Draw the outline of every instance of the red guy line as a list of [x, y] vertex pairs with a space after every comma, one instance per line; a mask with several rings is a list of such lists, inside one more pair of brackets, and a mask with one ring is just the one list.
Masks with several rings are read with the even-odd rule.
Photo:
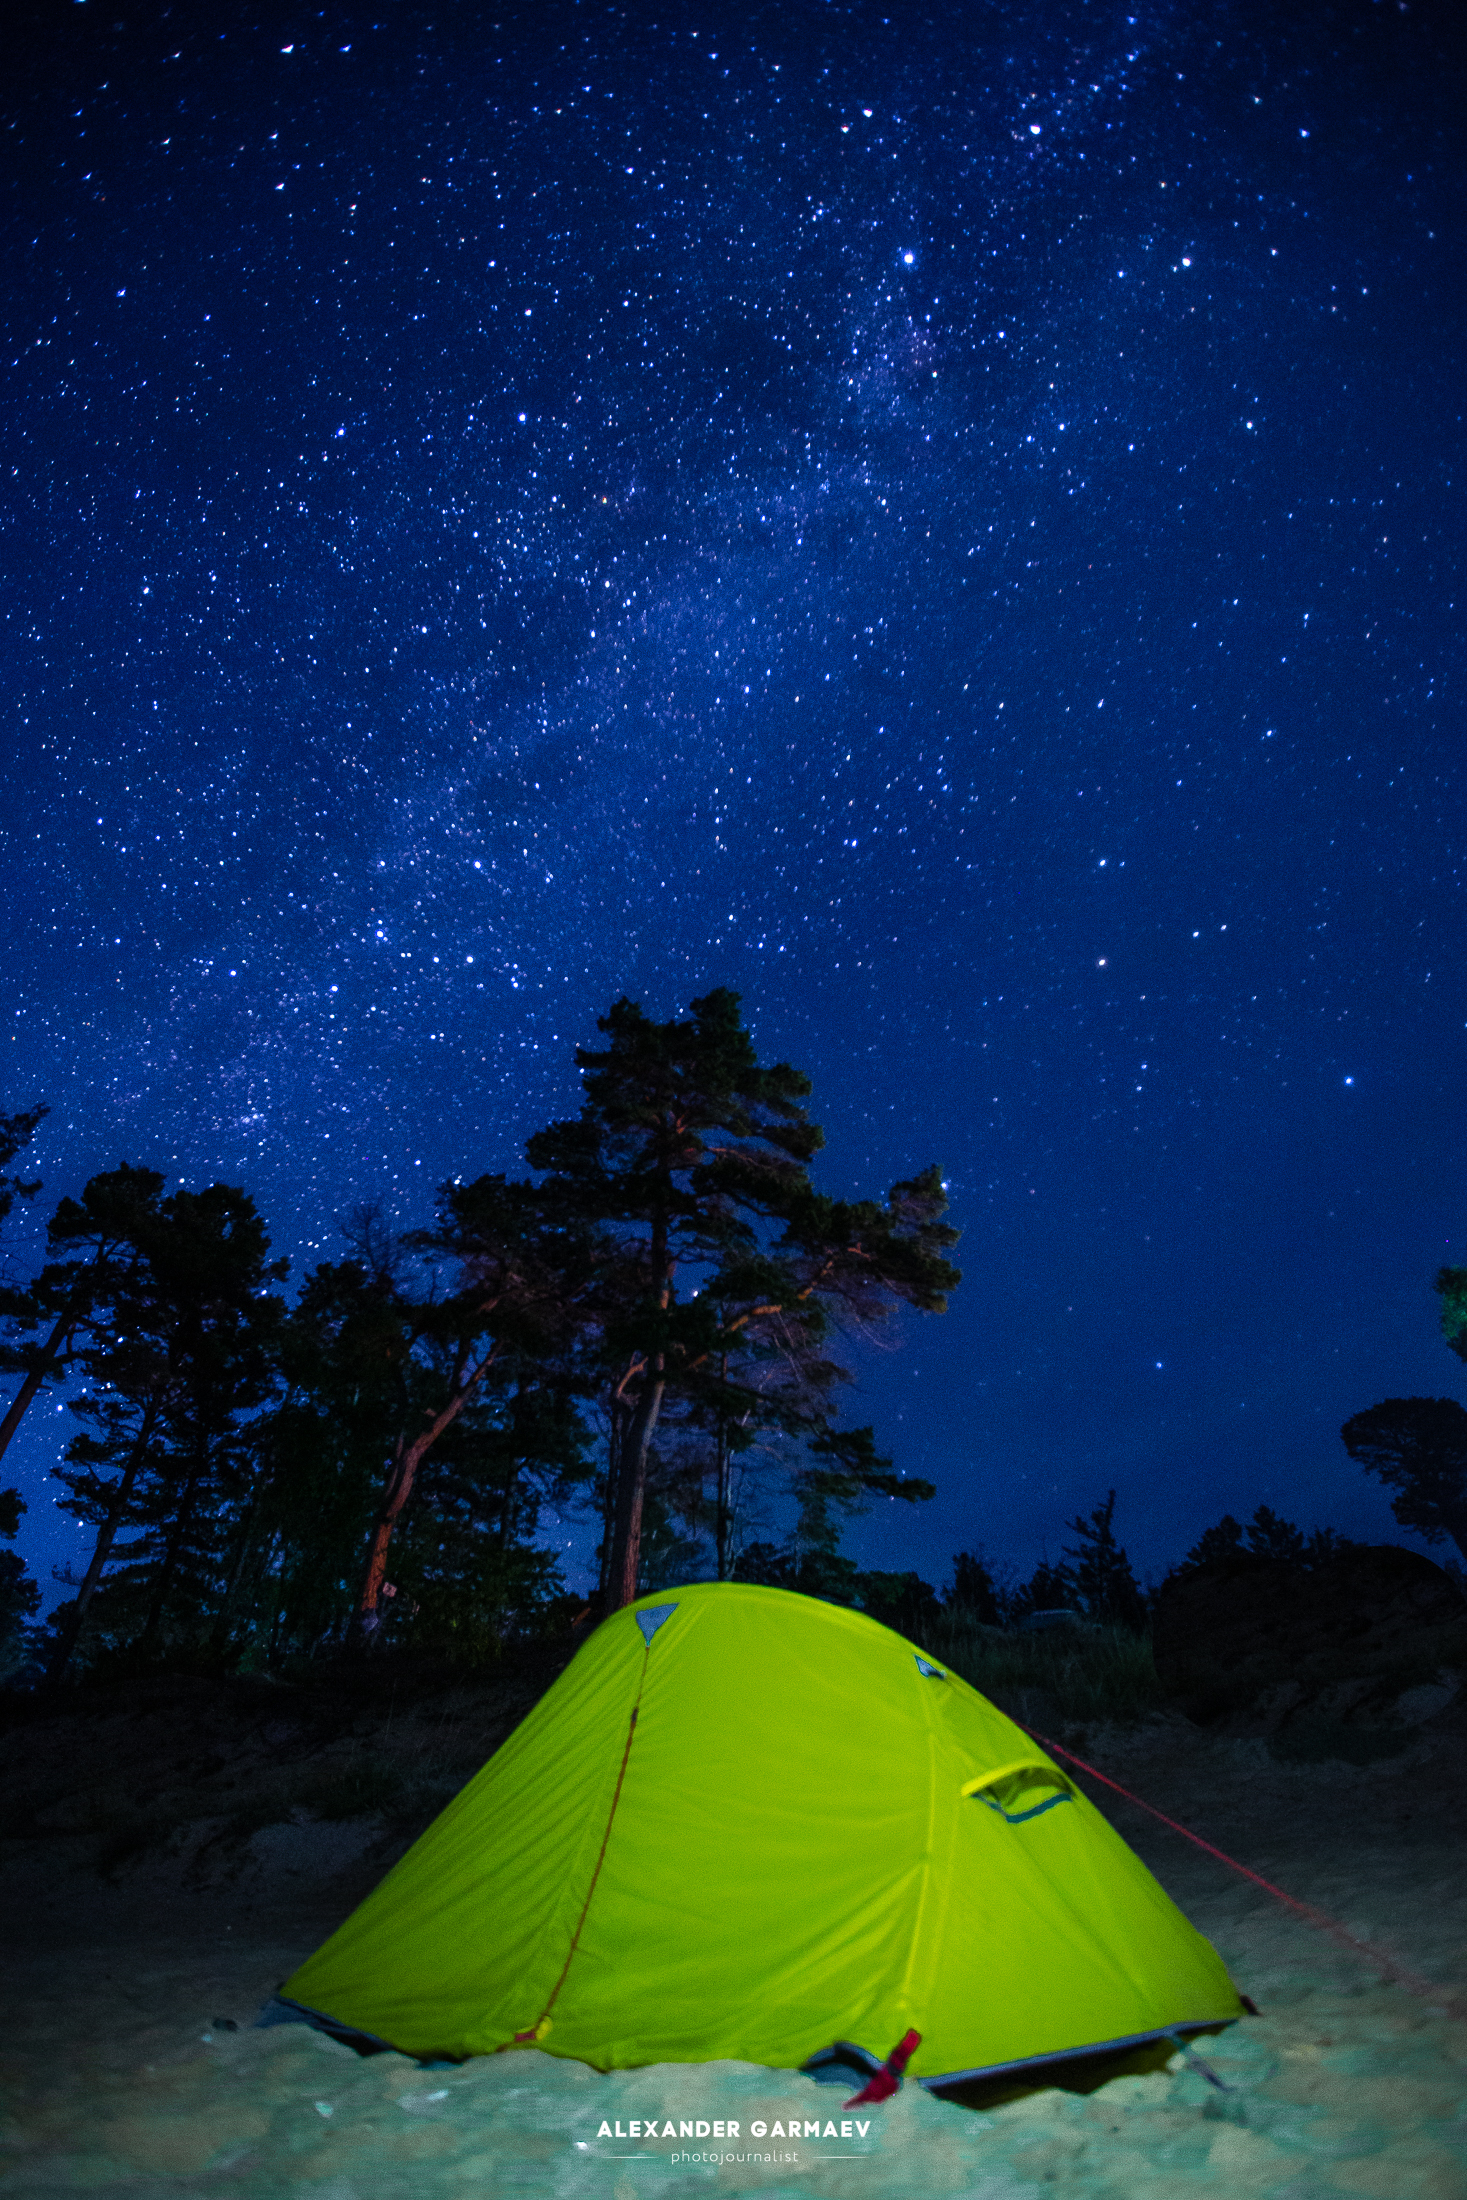
[[1273, 1898], [1369, 1962], [1382, 1976], [1455, 2016], [1467, 2015], [1467, 2007], [1446, 1988], [1432, 1984], [1388, 1953], [1364, 1941], [1320, 1909], [1285, 1892], [1101, 1772], [1058, 1743], [1029, 1728], [1021, 1727], [1036, 1742], [1131, 1802], [1247, 1880], [1268, 1892]]

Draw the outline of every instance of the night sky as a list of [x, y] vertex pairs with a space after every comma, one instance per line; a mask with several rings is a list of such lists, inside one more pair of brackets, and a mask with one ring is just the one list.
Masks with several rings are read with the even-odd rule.
[[[857, 1558], [945, 1578], [952, 1551], [977, 1545], [1024, 1572], [1115, 1484], [1118, 1531], [1141, 1570], [1161, 1569], [1222, 1512], [1274, 1508], [1374, 1540], [1406, 1540], [1339, 1442], [1341, 1420], [1385, 1395], [1463, 1393], [1437, 1325], [1436, 1266], [1467, 1256], [1462, 735], [1463, 59], [1453, 6], [1116, 1], [729, 5], [176, 9], [56, 0], [16, 35], [3, 96], [3, 764], [4, 1112], [45, 1101], [42, 1202], [7, 1228], [13, 1274], [28, 1269], [54, 1199], [121, 1158], [251, 1190], [299, 1280], [364, 1197], [419, 1225], [442, 1178], [519, 1167], [525, 1137], [579, 1104], [571, 1051], [622, 992], [663, 1018], [719, 983], [740, 990], [761, 1052], [811, 1074], [824, 1186], [868, 1194], [936, 1159], [964, 1234], [953, 1309], [862, 1360], [849, 1414], [941, 1493], [925, 1511], [886, 1505], [847, 1540]], [[33, 1501], [20, 1544], [41, 1576], [82, 1542], [44, 1483], [71, 1419], [47, 1404], [4, 1463]]]

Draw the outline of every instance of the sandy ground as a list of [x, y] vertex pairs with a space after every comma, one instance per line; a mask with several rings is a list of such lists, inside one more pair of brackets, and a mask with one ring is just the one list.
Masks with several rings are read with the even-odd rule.
[[[1460, 2200], [1467, 2196], [1467, 1772], [1459, 1721], [1382, 1764], [1278, 1764], [1260, 1739], [1208, 1739], [1174, 1720], [1090, 1738], [1091, 1760], [1420, 1974], [1428, 1992], [1406, 1991], [1129, 1806], [1112, 1802], [1116, 1823], [1224, 1957], [1263, 2014], [1198, 2045], [1226, 2092], [1180, 2061], [1080, 2092], [1038, 2090], [979, 2111], [936, 2100], [913, 2085], [842, 2134], [843, 2091], [749, 2065], [664, 2066], [606, 2077], [534, 2050], [433, 2070], [391, 2053], [365, 2059], [303, 2027], [251, 2028], [272, 1989], [376, 1879], [395, 1851], [374, 1820], [267, 1826], [222, 1859], [207, 1823], [101, 1880], [85, 1840], [4, 1843], [8, 1949], [1, 2063], [0, 2193], [8, 2200], [87, 2194], [98, 2200], [295, 2200], [431, 2200], [503, 2194], [613, 2200], [752, 2191], [774, 2195], [957, 2195], [994, 2200], [1053, 2194], [1138, 2200], [1198, 2194]], [[705, 2137], [615, 2138], [635, 2122], [707, 2124]]]

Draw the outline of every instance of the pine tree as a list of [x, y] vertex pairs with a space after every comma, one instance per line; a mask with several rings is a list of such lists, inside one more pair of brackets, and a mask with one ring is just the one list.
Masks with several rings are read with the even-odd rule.
[[1261, 1557], [1299, 1564], [1305, 1559], [1306, 1540], [1302, 1530], [1295, 1524], [1274, 1513], [1270, 1507], [1260, 1504], [1252, 1517], [1247, 1530], [1248, 1550]]
[[374, 1219], [363, 1235], [363, 1258], [320, 1265], [308, 1275], [281, 1332], [282, 1394], [260, 1433], [263, 1468], [256, 1617], [268, 1661], [313, 1650], [326, 1639], [343, 1636], [357, 1608], [368, 1539], [395, 1443], [418, 1400], [411, 1323], [405, 1320], [397, 1250], [378, 1237]]
[[273, 1393], [281, 1306], [267, 1288], [286, 1273], [284, 1261], [269, 1262], [265, 1228], [248, 1194], [216, 1185], [138, 1204], [118, 1255], [105, 1327], [92, 1310], [87, 1341], [73, 1356], [87, 1388], [73, 1408], [88, 1426], [68, 1449], [68, 1466], [54, 1470], [69, 1492], [61, 1504], [98, 1531], [92, 1560], [73, 1606], [57, 1614], [52, 1673], [58, 1676], [72, 1653], [90, 1602], [102, 1595], [146, 1657], [173, 1641], [199, 1646], [211, 1626], [221, 1646], [256, 1526], [259, 1414]]
[[66, 1465], [52, 1471], [69, 1493], [58, 1504], [96, 1532], [89, 1564], [79, 1582], [69, 1571], [63, 1577], [76, 1588], [76, 1596], [52, 1615], [53, 1642], [48, 1677], [59, 1681], [75, 1651], [113, 1555], [119, 1533], [140, 1524], [137, 1499], [152, 1442], [157, 1433], [173, 1371], [166, 1346], [159, 1350], [157, 1340], [133, 1332], [109, 1346], [95, 1341], [79, 1369], [95, 1387], [71, 1403], [71, 1410], [88, 1423], [66, 1446]]
[[1441, 1329], [1450, 1349], [1461, 1359], [1467, 1360], [1467, 1266], [1443, 1266], [1438, 1273], [1433, 1287], [1442, 1299]]
[[864, 1570], [859, 1575], [858, 1590], [861, 1608], [880, 1623], [911, 1639], [921, 1641], [942, 1613], [935, 1588], [913, 1570], [900, 1571]]
[[574, 1502], [591, 1473], [584, 1426], [573, 1398], [528, 1367], [507, 1371], [484, 1390], [422, 1462], [412, 1508], [406, 1513], [393, 1548], [394, 1612], [413, 1605], [412, 1639], [425, 1647], [481, 1659], [495, 1654], [510, 1633], [532, 1633], [565, 1592], [557, 1554], [542, 1545], [542, 1523]]
[[1186, 1554], [1183, 1566], [1197, 1568], [1223, 1563], [1241, 1554], [1244, 1546], [1244, 1528], [1232, 1515], [1225, 1515], [1220, 1522], [1206, 1530]]
[[[18, 1552], [0, 1550], [0, 1684], [13, 1679], [26, 1665], [30, 1652], [31, 1625], [40, 1606], [41, 1589], [29, 1575]], [[20, 1520], [28, 1507], [17, 1489], [0, 1490], [0, 1538], [13, 1539], [18, 1532]]]
[[[16, 1552], [0, 1552], [0, 1682], [7, 1678], [24, 1662], [30, 1622], [39, 1608], [41, 1593]], [[48, 1109], [41, 1107], [0, 1118], [0, 1172], [9, 1166], [29, 1143]], [[0, 1281], [0, 1320], [26, 1327], [33, 1316], [29, 1294]], [[0, 1224], [8, 1217], [17, 1198], [29, 1199], [39, 1194], [42, 1180], [0, 1176]], [[21, 1516], [29, 1508], [16, 1488], [0, 1490], [0, 1537], [11, 1540], [17, 1533]], [[0, 1421], [0, 1454], [4, 1450], [25, 1406], [11, 1420]], [[0, 1368], [16, 1369], [17, 1358], [0, 1350]]]
[[957, 1552], [953, 1557], [954, 1579], [943, 1600], [949, 1610], [985, 1625], [1001, 1626], [1004, 1616], [1004, 1599], [990, 1567], [981, 1550], [977, 1553]]
[[562, 1210], [600, 1226], [604, 1244], [600, 1304], [609, 1446], [606, 1595], [613, 1608], [635, 1596], [649, 1456], [669, 1385], [722, 1360], [728, 1325], [715, 1292], [679, 1296], [678, 1271], [689, 1270], [704, 1284], [757, 1252], [758, 1238], [749, 1216], [782, 1212], [822, 1140], [802, 1108], [809, 1082], [784, 1064], [761, 1070], [732, 994], [720, 991], [693, 1003], [690, 1020], [656, 1024], [623, 998], [597, 1024], [610, 1042], [604, 1050], [576, 1050], [586, 1095], [581, 1117], [538, 1133], [526, 1150], [531, 1167], [548, 1173], [547, 1192]]
[[[0, 1116], [0, 1172], [8, 1168], [29, 1143], [40, 1123], [50, 1111], [45, 1105], [8, 1116]], [[32, 1199], [41, 1188], [41, 1179], [26, 1179], [19, 1176], [7, 1178], [0, 1174], [0, 1224], [9, 1215], [17, 1198]]]
[[164, 1407], [165, 1449], [152, 1455], [146, 1503], [150, 1532], [135, 1548], [134, 1565], [153, 1563], [148, 1608], [140, 1644], [145, 1653], [159, 1646], [169, 1622], [188, 1640], [210, 1619], [215, 1653], [221, 1652], [257, 1522], [258, 1416], [277, 1391], [278, 1335], [284, 1307], [266, 1288], [285, 1276], [287, 1263], [267, 1261], [270, 1239], [249, 1195], [232, 1187], [216, 1184], [195, 1195], [180, 1190], [162, 1205], [162, 1228], [149, 1254], [175, 1341], [177, 1374]]
[[91, 1178], [79, 1201], [64, 1197], [47, 1227], [49, 1259], [25, 1291], [5, 1293], [0, 1308], [21, 1332], [45, 1328], [46, 1336], [0, 1349], [0, 1369], [24, 1378], [0, 1424], [0, 1454], [4, 1451], [36, 1396], [47, 1382], [64, 1380], [75, 1357], [87, 1344], [104, 1342], [109, 1333], [110, 1311], [117, 1293], [126, 1291], [133, 1270], [141, 1258], [141, 1234], [157, 1211], [164, 1180], [156, 1171], [123, 1165]]
[[1018, 1619], [1040, 1612], [1068, 1611], [1074, 1606], [1075, 1590], [1069, 1570], [1061, 1564], [1053, 1564], [1045, 1557], [1036, 1567], [1032, 1575], [1014, 1591], [1009, 1603], [1009, 1618]]
[[1449, 1536], [1467, 1559], [1467, 1409], [1451, 1398], [1391, 1398], [1353, 1416], [1341, 1430], [1349, 1455], [1393, 1491], [1392, 1510], [1397, 1521], [1434, 1544]]
[[1083, 1612], [1093, 1621], [1138, 1630], [1145, 1625], [1146, 1605], [1127, 1555], [1115, 1537], [1113, 1522], [1117, 1493], [1113, 1488], [1103, 1503], [1065, 1524], [1078, 1540], [1062, 1553], [1062, 1572]]
[[436, 1273], [423, 1294], [398, 1284], [393, 1305], [401, 1341], [395, 1349], [401, 1405], [369, 1540], [358, 1608], [358, 1631], [368, 1641], [380, 1625], [390, 1546], [426, 1459], [464, 1416], [488, 1413], [491, 1399], [543, 1389], [568, 1398], [578, 1386], [573, 1354], [586, 1317], [592, 1262], [588, 1231], [578, 1216], [551, 1210], [535, 1186], [486, 1175], [467, 1185], [454, 1180], [441, 1188], [437, 1224], [404, 1243], [448, 1272], [452, 1287], [440, 1291]]
[[1184, 1570], [1213, 1566], [1226, 1566], [1253, 1556], [1312, 1567], [1321, 1563], [1339, 1551], [1350, 1548], [1348, 1540], [1329, 1527], [1314, 1529], [1307, 1537], [1295, 1524], [1283, 1519], [1265, 1505], [1259, 1505], [1246, 1528], [1230, 1514], [1204, 1532], [1168, 1578]]
[[[720, 989], [692, 1003], [689, 1019], [657, 1024], [624, 998], [598, 1023], [609, 1045], [576, 1053], [586, 1095], [581, 1117], [536, 1134], [526, 1150], [552, 1208], [597, 1227], [602, 1249], [595, 1292], [601, 1395], [609, 1437], [602, 1592], [613, 1609], [635, 1596], [653, 1439], [665, 1414], [681, 1436], [693, 1426], [713, 1434], [718, 1563], [731, 1564], [731, 1472], [735, 1452], [750, 1449], [754, 1431], [787, 1450], [805, 1438], [831, 1436], [832, 1392], [845, 1373], [829, 1359], [826, 1341], [833, 1309], [869, 1324], [900, 1303], [939, 1312], [958, 1275], [943, 1256], [957, 1234], [940, 1221], [945, 1201], [936, 1170], [893, 1188], [885, 1202], [838, 1202], [814, 1191], [807, 1170], [823, 1139], [804, 1111], [809, 1081], [786, 1064], [760, 1067], [733, 993]], [[853, 1499], [868, 1467], [848, 1445], [841, 1473]], [[795, 1474], [833, 1472], [831, 1458]]]
[[[1393, 1491], [1392, 1510], [1397, 1522], [1435, 1544], [1449, 1537], [1467, 1559], [1467, 1410], [1453, 1398], [1390, 1398], [1348, 1419], [1340, 1434], [1351, 1457]], [[1467, 1266], [1441, 1267], [1433, 1285], [1442, 1300], [1441, 1331], [1451, 1351], [1467, 1362]]]
[[97, 1533], [83, 1578], [65, 1575], [78, 1594], [51, 1614], [50, 1680], [60, 1679], [74, 1653], [121, 1530], [129, 1520], [150, 1445], [158, 1426], [173, 1365], [168, 1345], [161, 1343], [147, 1249], [160, 1227], [161, 1174], [125, 1164], [90, 1179], [79, 1201], [63, 1199], [47, 1230], [53, 1256], [32, 1286], [32, 1309], [56, 1316], [50, 1336], [31, 1356], [26, 1382], [11, 1412], [16, 1421], [44, 1380], [79, 1373], [86, 1387], [69, 1409], [87, 1424], [66, 1447], [67, 1466], [55, 1471], [69, 1494], [58, 1503]]

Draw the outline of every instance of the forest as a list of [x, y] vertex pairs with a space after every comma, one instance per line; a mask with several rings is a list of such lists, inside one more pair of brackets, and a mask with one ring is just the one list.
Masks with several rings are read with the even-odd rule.
[[[160, 1171], [123, 1161], [56, 1205], [38, 1272], [0, 1284], [0, 1367], [15, 1387], [0, 1427], [0, 1453], [44, 1396], [62, 1399], [74, 1426], [53, 1476], [83, 1534], [59, 1604], [40, 1624], [41, 1592], [13, 1550], [0, 1549], [0, 1680], [53, 1685], [85, 1673], [160, 1668], [279, 1672], [304, 1659], [403, 1648], [478, 1664], [512, 1642], [562, 1632], [680, 1578], [741, 1578], [837, 1599], [915, 1635], [944, 1609], [992, 1627], [1059, 1610], [1140, 1633], [1149, 1605], [1115, 1529], [1116, 1492], [1064, 1525], [1068, 1540], [1022, 1583], [963, 1550], [942, 1595], [915, 1573], [863, 1570], [840, 1549], [845, 1528], [879, 1499], [924, 1505], [936, 1490], [880, 1453], [873, 1428], [846, 1425], [841, 1409], [863, 1341], [904, 1313], [939, 1314], [960, 1280], [940, 1170], [931, 1165], [875, 1196], [839, 1200], [816, 1188], [809, 1169], [824, 1140], [807, 1111], [809, 1080], [785, 1063], [761, 1067], [734, 993], [717, 989], [663, 1024], [623, 998], [598, 1023], [601, 1045], [577, 1050], [583, 1108], [528, 1139], [526, 1177], [455, 1177], [440, 1188], [431, 1225], [405, 1234], [367, 1203], [343, 1223], [343, 1257], [312, 1268], [289, 1300], [286, 1269], [248, 1192], [223, 1183], [169, 1190]], [[1467, 1550], [1467, 1411], [1450, 1400], [1387, 1400], [1345, 1424], [1350, 1454], [1392, 1488], [1402, 1524]], [[1180, 1562], [1195, 1566], [1239, 1549], [1313, 1565], [1341, 1543], [1328, 1529], [1310, 1536], [1262, 1506], [1247, 1527], [1225, 1516]], [[594, 1532], [595, 1591], [574, 1594], [555, 1555], [566, 1524]], [[1467, 1358], [1467, 1269], [1441, 1272], [1446, 1341]], [[0, 1170], [20, 1161], [46, 1110], [0, 1117]], [[0, 1179], [0, 1220], [43, 1187], [22, 1172]], [[14, 1539], [25, 1503], [0, 1490], [0, 1536]]]
[[[958, 1280], [939, 1172], [931, 1167], [875, 1197], [835, 1200], [811, 1182], [822, 1133], [807, 1115], [808, 1080], [786, 1064], [760, 1065], [734, 994], [718, 990], [664, 1024], [622, 999], [599, 1022], [602, 1045], [576, 1052], [585, 1100], [578, 1118], [549, 1125], [527, 1142], [528, 1176], [457, 1177], [441, 1187], [430, 1227], [401, 1234], [367, 1204], [346, 1219], [342, 1257], [306, 1273], [291, 1303], [264, 1221], [246, 1190], [224, 1184], [168, 1190], [160, 1171], [123, 1161], [56, 1206], [39, 1272], [0, 1294], [4, 1367], [16, 1384], [0, 1448], [47, 1392], [63, 1397], [76, 1425], [54, 1474], [87, 1542], [44, 1629], [33, 1624], [41, 1597], [13, 1553], [2, 1553], [10, 1661], [55, 1679], [99, 1665], [195, 1662], [248, 1671], [339, 1648], [378, 1649], [392, 1640], [466, 1659], [491, 1657], [507, 1638], [559, 1626], [589, 1601], [568, 1591], [549, 1538], [563, 1521], [595, 1523], [599, 1611], [679, 1574], [773, 1572], [837, 1558], [842, 1525], [879, 1496], [917, 1504], [934, 1493], [878, 1453], [872, 1430], [842, 1423], [851, 1348], [902, 1309], [938, 1313]], [[0, 1167], [20, 1158], [44, 1111], [3, 1118]], [[4, 1209], [40, 1190], [19, 1173], [5, 1179]], [[9, 1492], [0, 1528], [14, 1535], [22, 1501]]]

